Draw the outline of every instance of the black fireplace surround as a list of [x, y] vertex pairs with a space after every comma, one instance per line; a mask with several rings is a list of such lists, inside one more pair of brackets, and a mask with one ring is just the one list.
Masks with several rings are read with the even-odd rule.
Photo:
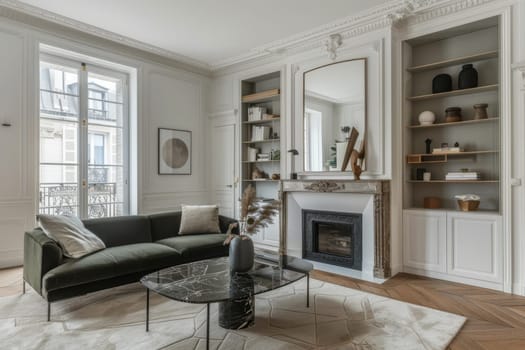
[[362, 270], [362, 214], [311, 210], [302, 209], [302, 216], [303, 248], [303, 258], [328, 264], [340, 266], [357, 270]]

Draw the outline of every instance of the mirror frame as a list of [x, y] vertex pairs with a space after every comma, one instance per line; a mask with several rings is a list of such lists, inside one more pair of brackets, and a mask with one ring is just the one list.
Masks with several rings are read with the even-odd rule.
[[[305, 84], [306, 74], [315, 70], [334, 65], [353, 61], [364, 60], [364, 130], [364, 134], [363, 138], [365, 155], [363, 160], [364, 164], [363, 170], [363, 174], [366, 174], [366, 160], [368, 155], [367, 148], [367, 138], [366, 138], [368, 126], [367, 118], [368, 120], [368, 58], [366, 57], [347, 59], [322, 65], [305, 71], [303, 72], [302, 81], [302, 128], [301, 132], [304, 133], [306, 103]], [[326, 170], [318, 171], [306, 170], [304, 166], [306, 162], [304, 158], [305, 154], [305, 147], [306, 141], [303, 135], [302, 139], [303, 167], [303, 172], [306, 174], [320, 174], [327, 173], [335, 175], [348, 174], [353, 174], [349, 165], [350, 170], [343, 171], [339, 170], [335, 171], [324, 171]]]

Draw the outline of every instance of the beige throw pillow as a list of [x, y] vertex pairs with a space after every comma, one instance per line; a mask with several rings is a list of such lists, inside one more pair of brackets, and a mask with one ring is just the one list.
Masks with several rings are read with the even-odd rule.
[[65, 256], [72, 258], [78, 258], [105, 248], [104, 242], [92, 232], [85, 228], [81, 220], [73, 216], [60, 216], [46, 215], [42, 214], [37, 216], [38, 225], [44, 232], [48, 236], [57, 242], [62, 249]]
[[218, 213], [218, 205], [182, 205], [182, 212], [181, 223], [179, 233], [182, 235], [187, 234], [210, 233], [220, 233]]

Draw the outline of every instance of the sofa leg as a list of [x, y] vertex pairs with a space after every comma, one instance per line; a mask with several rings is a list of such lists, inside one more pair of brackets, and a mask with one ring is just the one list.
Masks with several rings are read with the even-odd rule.
[[308, 272], [307, 274], [307, 296], [306, 307], [309, 308], [309, 292], [310, 286], [309, 288], [310, 280], [310, 276]]
[[25, 294], [26, 292], [26, 284], [25, 280], [23, 280], [23, 284], [22, 288], [23, 286], [22, 290], [22, 294]]
[[47, 313], [47, 320], [49, 323], [50, 319], [51, 305], [51, 304], [52, 303], [48, 302]]
[[146, 288], [147, 293], [146, 298], [146, 332], [149, 332], [149, 296], [150, 292], [149, 288]]

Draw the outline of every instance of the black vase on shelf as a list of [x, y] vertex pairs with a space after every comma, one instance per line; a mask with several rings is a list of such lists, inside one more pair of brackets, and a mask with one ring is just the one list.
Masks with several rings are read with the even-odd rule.
[[459, 89], [463, 89], [474, 88], [478, 86], [478, 75], [477, 71], [473, 66], [472, 64], [467, 64], [462, 66], [462, 70], [459, 74], [458, 83], [458, 87]]
[[450, 75], [446, 74], [440, 74], [436, 76], [435, 76], [432, 81], [432, 93], [438, 93], [447, 92], [452, 90], [452, 79]]

